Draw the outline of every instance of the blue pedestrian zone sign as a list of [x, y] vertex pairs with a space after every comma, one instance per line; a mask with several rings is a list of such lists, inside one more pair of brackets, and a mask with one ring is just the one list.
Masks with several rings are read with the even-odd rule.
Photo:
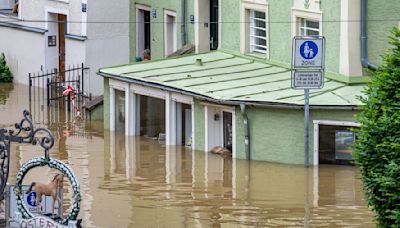
[[318, 54], [318, 47], [316, 43], [312, 41], [304, 41], [300, 47], [300, 52], [301, 56], [305, 59], [310, 60], [314, 59]]
[[305, 68], [309, 68], [321, 70], [324, 68], [324, 51], [325, 39], [322, 37], [295, 37], [293, 41], [293, 59], [292, 61], [293, 69]]
[[28, 194], [26, 200], [29, 205], [29, 206], [34, 207], [36, 207], [36, 192], [30, 192], [32, 193]]

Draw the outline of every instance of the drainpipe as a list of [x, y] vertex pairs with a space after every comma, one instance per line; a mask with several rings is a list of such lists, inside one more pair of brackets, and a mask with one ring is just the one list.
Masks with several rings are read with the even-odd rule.
[[249, 160], [251, 159], [250, 152], [250, 131], [248, 117], [246, 111], [246, 106], [243, 102], [242, 104], [241, 102], [240, 107], [243, 119], [244, 127], [244, 132], [245, 142], [244, 140], [245, 145], [245, 149], [246, 159]]
[[182, 47], [186, 45], [186, 13], [186, 0], [181, 0], [181, 35], [182, 43]]
[[367, 0], [361, 0], [361, 63], [363, 67], [366, 67], [373, 70], [377, 70], [378, 68], [379, 67], [375, 64], [369, 62], [367, 58]]

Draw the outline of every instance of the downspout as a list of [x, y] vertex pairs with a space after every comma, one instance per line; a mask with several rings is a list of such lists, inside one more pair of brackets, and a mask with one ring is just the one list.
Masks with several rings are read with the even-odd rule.
[[181, 0], [181, 33], [182, 47], [186, 45], [187, 41], [186, 32], [186, 0]]
[[243, 119], [244, 127], [244, 135], [245, 141], [244, 139], [245, 147], [246, 160], [250, 160], [251, 159], [250, 152], [250, 131], [248, 117], [246, 111], [246, 106], [244, 103], [240, 103], [240, 107]]
[[371, 63], [368, 61], [367, 52], [367, 0], [361, 0], [361, 63], [363, 67], [366, 67], [373, 70], [377, 70], [378, 68], [379, 67], [375, 64]]

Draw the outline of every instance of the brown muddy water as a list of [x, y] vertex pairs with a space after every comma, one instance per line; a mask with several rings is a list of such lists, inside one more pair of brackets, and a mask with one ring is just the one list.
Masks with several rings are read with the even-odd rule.
[[[51, 128], [57, 141], [51, 152], [51, 156], [61, 160], [70, 165], [78, 177], [81, 186], [82, 202], [79, 218], [83, 218], [83, 227], [273, 227], [374, 227], [373, 215], [368, 209], [364, 200], [357, 168], [350, 166], [333, 166], [323, 165], [307, 169], [300, 166], [274, 164], [263, 162], [230, 159], [182, 147], [166, 147], [158, 141], [139, 137], [128, 137], [103, 130], [103, 122], [78, 122], [65, 116], [64, 112], [50, 114], [45, 105], [37, 101], [31, 109], [36, 125]], [[13, 124], [21, 119], [23, 109], [29, 109], [27, 87], [19, 85], [0, 85], [0, 127], [12, 128]], [[39, 147], [30, 145], [18, 145], [13, 143], [11, 155], [11, 166], [9, 182], [13, 185], [18, 168], [30, 158], [44, 155]], [[54, 171], [45, 168], [33, 171], [26, 178], [25, 182], [49, 179]], [[65, 201], [68, 205], [70, 192], [66, 189]]]

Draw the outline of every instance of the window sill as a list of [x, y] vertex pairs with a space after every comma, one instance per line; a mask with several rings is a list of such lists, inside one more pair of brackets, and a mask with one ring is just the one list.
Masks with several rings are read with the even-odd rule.
[[259, 53], [253, 52], [249, 52], [245, 53], [245, 55], [253, 57], [260, 59], [266, 60], [268, 59], [266, 54]]
[[58, 2], [68, 4], [69, 4], [69, 0], [53, 0], [51, 1]]

